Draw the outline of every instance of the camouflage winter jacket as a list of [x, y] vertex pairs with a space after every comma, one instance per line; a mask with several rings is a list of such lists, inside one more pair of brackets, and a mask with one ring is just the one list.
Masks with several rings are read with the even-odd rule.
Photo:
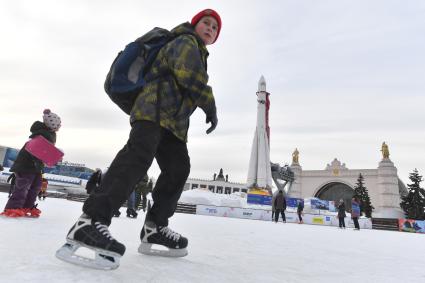
[[[179, 139], [186, 142], [189, 125], [189, 118], [198, 106], [205, 112], [207, 116], [216, 112], [215, 102], [211, 87], [207, 85], [208, 80], [207, 67], [207, 62], [208, 52], [205, 45], [202, 41], [196, 34], [193, 27], [189, 23], [185, 23], [178, 26], [171, 31], [177, 37], [168, 43], [161, 49], [150, 70], [145, 77], [147, 83], [138, 96], [131, 112], [130, 123], [139, 120], [157, 121], [157, 107], [159, 107], [159, 118], [160, 126], [169, 130]], [[157, 103], [157, 95], [159, 100], [159, 106]]]

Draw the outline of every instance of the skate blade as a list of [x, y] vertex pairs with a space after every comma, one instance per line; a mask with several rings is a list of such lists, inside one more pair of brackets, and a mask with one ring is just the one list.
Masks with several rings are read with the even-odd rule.
[[187, 248], [179, 249], [173, 249], [165, 247], [167, 250], [152, 249], [153, 244], [147, 243], [142, 242], [139, 247], [138, 250], [139, 253], [147, 255], [161, 256], [166, 257], [183, 257], [187, 255], [188, 255], [188, 253]]
[[[57, 258], [63, 261], [77, 265], [90, 268], [104, 270], [111, 270], [115, 269], [119, 267], [120, 256], [119, 254], [100, 249], [95, 248], [76, 242], [67, 239], [67, 243], [64, 244], [61, 248], [57, 250], [56, 254], [55, 254]], [[95, 253], [95, 258], [88, 258], [80, 255], [74, 254], [81, 247], [87, 248]]]

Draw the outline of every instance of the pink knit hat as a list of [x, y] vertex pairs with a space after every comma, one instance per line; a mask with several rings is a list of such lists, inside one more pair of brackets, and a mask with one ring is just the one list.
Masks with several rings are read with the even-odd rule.
[[60, 117], [56, 114], [51, 112], [51, 110], [49, 109], [45, 109], [43, 112], [43, 121], [44, 123], [50, 130], [55, 131], [59, 130], [59, 129], [61, 126], [61, 121]]

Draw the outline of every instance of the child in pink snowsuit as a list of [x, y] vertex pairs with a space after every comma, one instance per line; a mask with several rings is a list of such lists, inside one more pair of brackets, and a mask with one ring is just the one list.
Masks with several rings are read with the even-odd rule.
[[[24, 144], [9, 172], [15, 172], [16, 178], [14, 190], [6, 205], [3, 213], [0, 214], [10, 217], [19, 217], [24, 216], [39, 217], [41, 212], [40, 210], [35, 207], [36, 198], [41, 188], [42, 182], [42, 172], [44, 168], [43, 162], [26, 151]], [[56, 142], [56, 133], [59, 129], [61, 125], [61, 120], [59, 116], [48, 109], [43, 111], [43, 122], [35, 121], [30, 128], [31, 134], [29, 138], [33, 138], [40, 135], [53, 144]]]

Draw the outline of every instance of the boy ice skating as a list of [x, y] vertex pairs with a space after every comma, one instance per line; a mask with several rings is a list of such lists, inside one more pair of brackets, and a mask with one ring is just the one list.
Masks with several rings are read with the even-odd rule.
[[[131, 130], [127, 144], [119, 151], [102, 180], [99, 192], [90, 195], [83, 206], [83, 214], [71, 228], [66, 238], [67, 242], [56, 254], [58, 258], [73, 263], [100, 269], [113, 269], [119, 267], [119, 259], [125, 252], [125, 246], [112, 237], [108, 229], [113, 214], [128, 198], [135, 186], [147, 172], [155, 158], [161, 171], [152, 194], [154, 204], [147, 214], [140, 235], [141, 243], [139, 247], [139, 253], [178, 257], [187, 255], [188, 239], [168, 227], [168, 219], [173, 215], [190, 170], [190, 161], [186, 142], [190, 115], [199, 107], [206, 113], [206, 123], [212, 123], [206, 134], [211, 133], [217, 125], [217, 119], [215, 101], [211, 88], [208, 84], [207, 63], [208, 52], [206, 46], [212, 44], [216, 41], [221, 29], [221, 18], [214, 10], [206, 9], [195, 15], [191, 21], [175, 27], [171, 32], [176, 37], [162, 47], [145, 76], [146, 84], [139, 93], [130, 114]], [[74, 253], [81, 245], [95, 251], [95, 259], [82, 258]], [[163, 245], [167, 250], [152, 250], [152, 244]]]
[[[2, 214], [9, 217], [20, 217], [24, 216], [39, 217], [42, 212], [34, 206], [35, 202], [42, 185], [42, 173], [44, 166], [43, 162], [31, 154], [26, 149], [24, 144], [9, 172], [14, 172], [16, 177], [14, 189], [11, 196], [8, 201]], [[47, 109], [43, 113], [43, 122], [38, 121], [34, 122], [30, 128], [31, 134], [29, 138], [34, 138], [40, 135], [53, 144], [56, 142], [56, 133], [59, 129], [61, 125], [61, 120], [59, 116]]]

